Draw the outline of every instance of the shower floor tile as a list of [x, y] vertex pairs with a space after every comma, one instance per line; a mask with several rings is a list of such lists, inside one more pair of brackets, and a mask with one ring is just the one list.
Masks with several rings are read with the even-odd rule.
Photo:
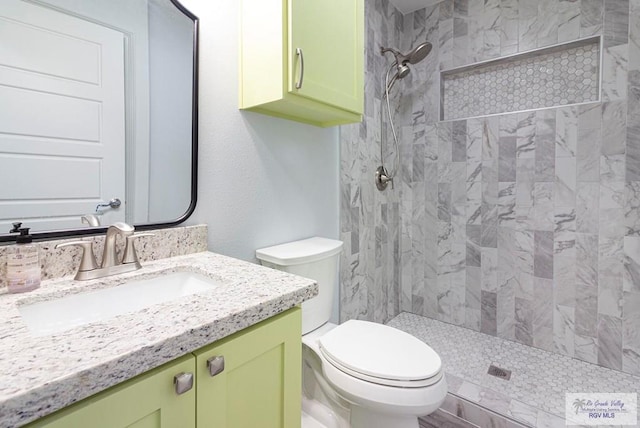
[[[449, 392], [471, 402], [530, 426], [545, 427], [564, 426], [565, 392], [603, 392], [640, 393], [640, 377], [609, 369], [558, 354], [553, 353], [410, 313], [402, 313], [389, 321], [389, 325], [409, 333], [430, 345], [441, 356], [449, 385]], [[491, 364], [512, 372], [509, 381], [486, 374]]]

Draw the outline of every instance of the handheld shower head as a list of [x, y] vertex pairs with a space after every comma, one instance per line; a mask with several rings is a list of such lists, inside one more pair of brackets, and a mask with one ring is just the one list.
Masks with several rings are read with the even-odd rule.
[[395, 61], [392, 66], [396, 68], [396, 72], [391, 79], [387, 81], [386, 91], [389, 91], [395, 82], [399, 79], [406, 77], [410, 72], [409, 64], [416, 64], [426, 58], [432, 49], [432, 44], [428, 42], [423, 42], [406, 54], [404, 54], [395, 49], [382, 47], [380, 49], [382, 54], [390, 52], [394, 55]]
[[426, 58], [432, 49], [432, 44], [428, 42], [424, 42], [417, 46], [405, 56], [410, 64], [416, 64]]
[[416, 64], [424, 59], [429, 54], [432, 49], [432, 44], [428, 42], [423, 42], [417, 46], [408, 53], [404, 54], [393, 48], [389, 48], [381, 47], [381, 54], [385, 54], [386, 52], [390, 52], [394, 55], [396, 64], [401, 65], [412, 64]]

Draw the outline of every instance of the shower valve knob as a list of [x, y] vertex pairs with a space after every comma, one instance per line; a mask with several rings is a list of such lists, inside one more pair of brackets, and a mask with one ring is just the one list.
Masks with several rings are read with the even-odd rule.
[[376, 171], [375, 176], [376, 187], [381, 191], [384, 191], [389, 183], [391, 183], [391, 188], [394, 189], [393, 182], [393, 177], [391, 177], [383, 166], [379, 166]]

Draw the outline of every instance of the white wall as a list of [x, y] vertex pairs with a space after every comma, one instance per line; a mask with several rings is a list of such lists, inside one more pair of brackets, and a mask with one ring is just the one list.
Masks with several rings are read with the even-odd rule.
[[198, 206], [187, 224], [204, 223], [209, 224], [209, 247], [212, 251], [255, 262], [254, 249], [266, 246], [316, 235], [337, 239], [339, 230], [338, 207], [339, 171], [338, 128], [323, 129], [257, 114], [238, 111], [238, 0], [182, 0], [182, 4], [200, 18], [200, 64], [199, 177]]

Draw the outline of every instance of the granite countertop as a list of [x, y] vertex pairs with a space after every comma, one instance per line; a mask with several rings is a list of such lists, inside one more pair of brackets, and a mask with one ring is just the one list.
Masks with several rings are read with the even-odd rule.
[[[202, 252], [144, 263], [138, 271], [90, 281], [75, 281], [70, 277], [42, 282], [41, 288], [30, 293], [0, 296], [0, 427], [13, 427], [25, 424], [195, 350], [295, 306], [317, 294], [317, 286], [314, 281], [250, 263], [208, 252]], [[152, 306], [140, 311], [117, 316], [106, 321], [93, 323], [38, 338], [30, 332], [20, 315], [19, 306], [57, 298], [81, 292], [111, 287], [133, 279], [145, 279], [176, 271], [192, 271], [220, 281], [222, 285], [204, 293]]]

